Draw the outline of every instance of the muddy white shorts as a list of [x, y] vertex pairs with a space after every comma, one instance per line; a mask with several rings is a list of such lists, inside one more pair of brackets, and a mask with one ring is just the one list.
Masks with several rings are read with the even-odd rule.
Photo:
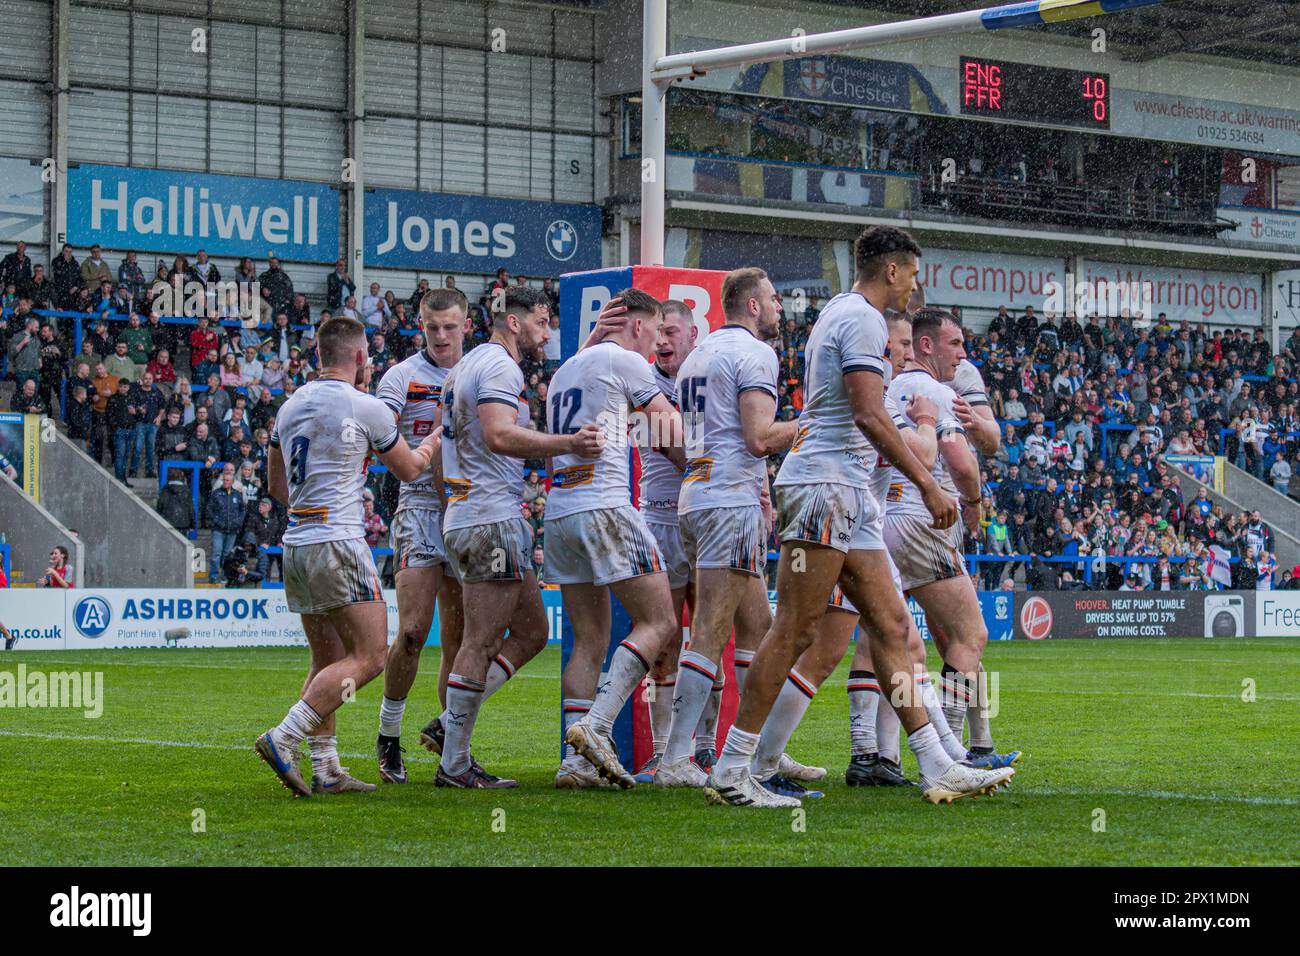
[[383, 601], [378, 573], [370, 550], [363, 538], [357, 538], [300, 545], [285, 545], [283, 551], [283, 574], [287, 603], [291, 611], [300, 614], [322, 614], [350, 604]]

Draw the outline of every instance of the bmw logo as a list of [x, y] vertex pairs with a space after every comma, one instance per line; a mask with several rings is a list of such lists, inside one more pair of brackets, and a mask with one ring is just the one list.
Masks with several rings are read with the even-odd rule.
[[547, 228], [545, 240], [546, 249], [553, 259], [560, 261], [567, 261], [575, 255], [578, 247], [577, 231], [572, 224], [564, 220], [555, 220]]
[[87, 638], [96, 638], [105, 632], [110, 625], [112, 616], [109, 604], [102, 598], [95, 596], [88, 596], [80, 600], [75, 606], [73, 613], [73, 622], [79, 632]]

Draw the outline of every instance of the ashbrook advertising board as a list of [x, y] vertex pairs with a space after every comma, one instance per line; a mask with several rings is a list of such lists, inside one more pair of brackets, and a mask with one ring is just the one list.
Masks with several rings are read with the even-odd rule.
[[[1286, 634], [1278, 628], [1256, 632], [1257, 602], [1276, 597], [1274, 592], [1188, 591], [1061, 591], [1021, 592], [1016, 593], [1015, 637], [1033, 640], [1069, 638], [1100, 638], [1237, 637]], [[1300, 637], [1300, 600], [1286, 605], [1295, 609], [1293, 632]], [[1273, 615], [1282, 619], [1282, 612]]]

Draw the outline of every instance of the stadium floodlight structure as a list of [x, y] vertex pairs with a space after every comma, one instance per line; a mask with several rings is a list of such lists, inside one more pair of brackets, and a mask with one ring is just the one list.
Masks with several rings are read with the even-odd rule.
[[667, 93], [674, 81], [706, 74], [707, 70], [794, 59], [817, 54], [839, 53], [892, 43], [972, 32], [987, 31], [1052, 23], [1124, 11], [1165, 2], [1161, 0], [1037, 0], [809, 35], [798, 34], [780, 39], [671, 55], [667, 54], [667, 0], [643, 0], [641, 265], [663, 265], [665, 240]]

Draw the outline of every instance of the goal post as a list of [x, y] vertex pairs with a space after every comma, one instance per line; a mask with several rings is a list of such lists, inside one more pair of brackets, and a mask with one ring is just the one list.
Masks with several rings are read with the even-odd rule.
[[847, 52], [891, 43], [951, 35], [1054, 23], [1120, 12], [1161, 3], [1165, 0], [1036, 0], [809, 35], [801, 35], [699, 51], [669, 55], [667, 51], [667, 0], [643, 0], [642, 141], [641, 176], [641, 265], [663, 265], [665, 236], [667, 109], [667, 92], [675, 80], [706, 74], [710, 70], [764, 62], [781, 61], [819, 54]]

